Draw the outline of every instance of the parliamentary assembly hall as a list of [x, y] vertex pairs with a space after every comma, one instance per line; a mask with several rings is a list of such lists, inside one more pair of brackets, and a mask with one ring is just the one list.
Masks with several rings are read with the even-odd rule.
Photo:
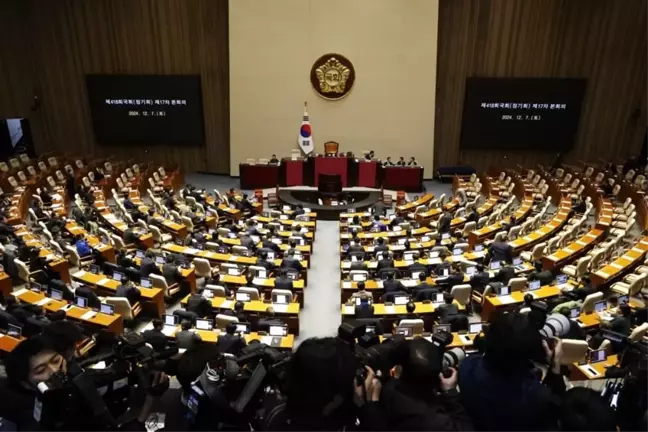
[[0, 0], [0, 431], [648, 431], [648, 3], [644, 0]]

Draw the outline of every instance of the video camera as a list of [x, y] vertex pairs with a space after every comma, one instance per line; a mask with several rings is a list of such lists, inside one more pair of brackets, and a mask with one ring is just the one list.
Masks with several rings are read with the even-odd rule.
[[262, 343], [254, 343], [245, 347], [241, 356], [237, 358], [227, 354], [220, 354], [218, 358], [208, 362], [200, 377], [192, 385], [186, 403], [186, 418], [190, 421], [192, 430], [249, 430], [249, 425], [257, 416], [266, 394], [281, 390], [285, 376], [285, 367], [291, 357], [291, 353], [283, 353]]
[[111, 352], [87, 359], [81, 362], [72, 361], [68, 363], [67, 372], [55, 372], [47, 382], [38, 383], [39, 394], [34, 407], [35, 418], [43, 430], [114, 430], [127, 421], [123, 416], [131, 406], [135, 405], [140, 397], [145, 396], [141, 391], [156, 390], [162, 393], [167, 387], [156, 389], [151, 388], [152, 373], [156, 368], [156, 361], [172, 356], [178, 350], [170, 350], [162, 357], [144, 344], [144, 340], [140, 335], [117, 336]]

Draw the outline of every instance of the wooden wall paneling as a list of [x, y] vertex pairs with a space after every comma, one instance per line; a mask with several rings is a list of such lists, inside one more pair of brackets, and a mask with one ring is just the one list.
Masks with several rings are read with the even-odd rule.
[[639, 152], [646, 128], [646, 1], [640, 0], [617, 2], [600, 0], [440, 0], [440, 6], [435, 135], [435, 162], [437, 166], [468, 162], [481, 171], [493, 165], [528, 166], [553, 163], [557, 154], [530, 151], [460, 150], [461, 121], [466, 77], [473, 76], [512, 77], [586, 77], [588, 81], [579, 128], [574, 147], [564, 160], [571, 163], [578, 160], [619, 159]]
[[[75, 152], [100, 157], [113, 156], [119, 159], [135, 159], [179, 166], [189, 171], [229, 172], [229, 65], [227, 20], [228, 16], [227, 0], [18, 0], [8, 0], [14, 6], [21, 3], [28, 5], [26, 37], [31, 43], [32, 55], [30, 60], [36, 72], [35, 80], [43, 90], [43, 105], [41, 110], [30, 117], [31, 123], [38, 125], [34, 134], [37, 151]], [[201, 74], [205, 141], [205, 146], [159, 145], [99, 146], [94, 139], [84, 76], [91, 73], [122, 74]], [[25, 89], [11, 91], [17, 100]], [[0, 78], [5, 78], [4, 68], [0, 68]]]

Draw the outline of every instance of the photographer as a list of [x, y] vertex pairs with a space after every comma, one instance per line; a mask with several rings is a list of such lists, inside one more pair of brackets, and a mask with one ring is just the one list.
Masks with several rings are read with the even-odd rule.
[[443, 430], [447, 431], [462, 430], [472, 430], [471, 422], [459, 400], [459, 395], [456, 389], [457, 381], [457, 371], [450, 367], [444, 377], [443, 371], [443, 348], [422, 338], [402, 342], [396, 349], [395, 361], [401, 368], [400, 376], [396, 379], [387, 380], [382, 389], [378, 388], [380, 404], [380, 413], [384, 413], [384, 418], [374, 418], [374, 423], [382, 425], [387, 430]]
[[[492, 316], [489, 328], [483, 341], [484, 353], [470, 356], [463, 362], [459, 371], [459, 383], [461, 399], [477, 430], [538, 430], [549, 427], [555, 427], [557, 409], [556, 396], [565, 392], [565, 386], [560, 370], [560, 361], [562, 357], [562, 343], [559, 339], [543, 340], [535, 324], [531, 322], [528, 316], [517, 313], [507, 313], [495, 312]], [[550, 366], [542, 383], [537, 379], [532, 361], [543, 362]]]

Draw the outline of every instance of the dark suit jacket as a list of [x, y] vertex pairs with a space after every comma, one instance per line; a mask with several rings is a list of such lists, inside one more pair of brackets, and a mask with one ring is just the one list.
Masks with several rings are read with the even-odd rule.
[[284, 277], [277, 277], [275, 280], [275, 288], [278, 289], [293, 290], [293, 282], [291, 279]]
[[425, 293], [426, 298], [433, 299], [431, 298], [440, 292], [438, 288], [434, 286], [430, 286], [430, 285], [424, 282], [425, 283], [421, 283], [412, 289], [412, 297], [416, 297], [420, 293]]
[[362, 261], [351, 262], [350, 269], [353, 270], [363, 270], [367, 271], [368, 269], [367, 265]]
[[350, 245], [348, 249], [347, 250], [347, 254], [354, 253], [363, 253], [365, 252], [364, 247], [358, 244], [354, 244], [356, 245]]
[[246, 345], [245, 339], [236, 335], [230, 334], [225, 333], [218, 337], [217, 345], [221, 353], [229, 353], [237, 356]]
[[457, 285], [463, 284], [464, 280], [464, 275], [463, 273], [460, 273], [456, 274], [450, 274], [447, 279], [446, 279], [440, 283], [447, 286], [451, 288]]
[[84, 297], [88, 299], [88, 307], [96, 309], [100, 309], [101, 302], [99, 298], [91, 288], [85, 286], [81, 286], [75, 290], [75, 295], [78, 296]]
[[580, 327], [576, 321], [569, 319], [570, 325], [569, 329], [567, 333], [560, 338], [565, 339], [585, 340], [585, 334], [584, 330]]
[[136, 303], [141, 300], [141, 292], [136, 287], [130, 286], [121, 285], [117, 287], [115, 295], [116, 297], [120, 297], [127, 298], [132, 307]]
[[374, 247], [374, 251], [375, 253], [383, 251], [388, 251], [389, 249], [388, 245], [384, 244], [380, 244], [382, 245], [377, 245]]
[[298, 259], [292, 258], [284, 257], [282, 261], [281, 267], [284, 268], [292, 268], [297, 270], [300, 271], [302, 270], [302, 266], [300, 261]]
[[450, 315], [454, 315], [459, 313], [457, 305], [453, 303], [449, 305], [444, 303], [437, 308], [438, 309], [440, 318], [445, 318]]
[[554, 279], [552, 272], [548, 270], [546, 270], [539, 272], [535, 271], [531, 272], [528, 278], [529, 281], [538, 280], [540, 281], [542, 286], [548, 285], [552, 283]]
[[240, 241], [241, 245], [249, 249], [250, 250], [254, 249], [255, 245], [254, 240], [253, 242], [252, 238], [247, 235], [243, 237], [242, 237]]
[[451, 222], [452, 220], [452, 216], [448, 214], [449, 215], [444, 215], [439, 219], [438, 226], [438, 231], [441, 233], [445, 233], [450, 231]]
[[500, 269], [493, 279], [495, 281], [500, 282], [505, 285], [507, 285], [510, 279], [516, 277], [515, 269], [512, 267], [505, 267]]
[[191, 331], [182, 330], [182, 331], [176, 333], [175, 337], [177, 344], [178, 349], [189, 349], [197, 344], [201, 343], [202, 340], [199, 335]]
[[169, 286], [175, 283], [180, 283], [182, 280], [182, 274], [175, 265], [168, 264], [164, 264], [162, 270], [163, 276]]
[[161, 273], [154, 261], [147, 257], [145, 257], [141, 260], [140, 271], [141, 277], [148, 278], [151, 273], [159, 275]]
[[382, 301], [385, 302], [393, 302], [395, 296], [399, 295], [397, 296], [403, 295], [407, 296], [409, 294], [404, 290], [401, 290], [397, 291], [393, 291], [385, 292], [385, 293], [382, 297]]
[[138, 237], [131, 228], [129, 228], [124, 232], [123, 239], [126, 244], [136, 244], [140, 241]]
[[479, 214], [475, 211], [472, 212], [467, 215], [466, 220], [466, 222], [478, 222], [479, 218]]
[[376, 270], [378, 271], [385, 268], [390, 268], [394, 267], [394, 260], [390, 258], [384, 258], [380, 260], [379, 259]]
[[472, 277], [469, 283], [470, 283], [472, 289], [477, 291], [481, 293], [484, 291], [486, 286], [490, 281], [490, 277], [488, 272], [482, 272], [480, 273], [475, 273]]
[[489, 246], [488, 250], [491, 261], [500, 261], [505, 260], [510, 263], [512, 260], [512, 255], [513, 249], [508, 243], [499, 241], [501, 242], [494, 242]]
[[269, 240], [266, 240], [262, 242], [262, 248], [266, 248], [271, 250], [276, 253], [278, 253], [282, 250], [281, 249], [278, 245], [273, 242]]
[[414, 262], [414, 263], [408, 266], [408, 270], [412, 273], [413, 272], [425, 272], [427, 275], [427, 268], [425, 265], [418, 262]]
[[192, 294], [187, 301], [186, 309], [187, 311], [196, 313], [199, 317], [204, 317], [210, 314], [212, 309], [211, 304], [207, 299], [203, 297], [199, 294]]
[[269, 273], [274, 268], [274, 264], [270, 261], [261, 259], [259, 259], [256, 265], [259, 266], [264, 267]]
[[160, 352], [166, 349], [168, 343], [168, 339], [166, 335], [160, 331], [153, 329], [145, 331], [142, 335], [146, 342], [152, 346], [155, 351]]
[[386, 293], [393, 292], [402, 291], [406, 291], [405, 287], [404, 287], [400, 281], [396, 280], [384, 280], [383, 283], [384, 292]]
[[383, 202], [379, 201], [375, 203], [373, 207], [374, 214], [382, 215], [385, 216], [387, 207]]

